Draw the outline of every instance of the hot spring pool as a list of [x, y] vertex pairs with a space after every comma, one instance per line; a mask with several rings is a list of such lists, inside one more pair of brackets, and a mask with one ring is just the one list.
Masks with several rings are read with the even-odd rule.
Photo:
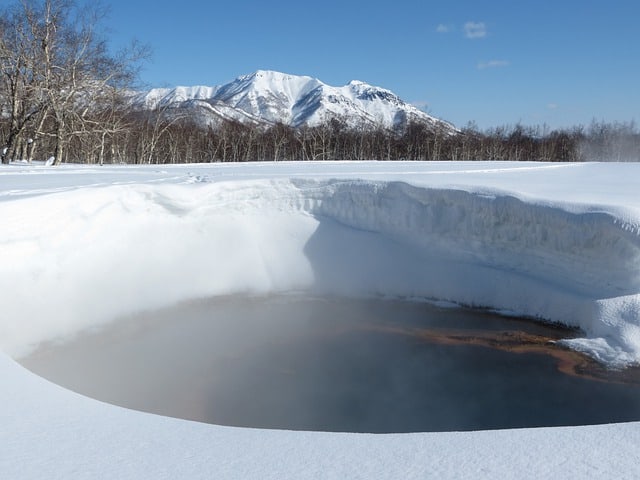
[[[479, 311], [402, 300], [329, 298], [294, 295], [259, 297], [221, 297], [183, 303], [174, 307], [120, 319], [102, 330], [87, 332], [63, 343], [44, 345], [20, 363], [45, 378], [92, 398], [134, 409], [203, 422], [246, 427], [376, 433], [465, 430], [590, 424], [640, 420], [640, 386], [634, 384], [563, 373], [562, 358], [577, 355], [549, 342], [575, 335], [573, 331]], [[519, 348], [522, 339], [535, 339], [533, 348]]]

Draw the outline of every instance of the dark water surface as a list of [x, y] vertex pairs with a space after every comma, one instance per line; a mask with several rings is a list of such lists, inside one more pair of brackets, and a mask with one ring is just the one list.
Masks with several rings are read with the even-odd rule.
[[430, 304], [395, 300], [324, 298], [296, 296], [257, 297], [227, 297], [191, 302], [168, 309], [124, 319], [98, 332], [88, 333], [62, 345], [50, 345], [21, 360], [22, 364], [44, 377], [87, 396], [134, 409], [217, 424], [284, 429], [363, 432], [413, 432], [591, 424], [640, 420], [640, 387], [571, 376], [558, 371], [556, 359], [548, 355], [528, 353], [517, 354], [477, 345], [450, 345], [428, 342], [413, 332], [453, 328], [473, 332], [519, 331], [556, 338], [571, 336], [573, 332], [483, 312], [435, 307]]

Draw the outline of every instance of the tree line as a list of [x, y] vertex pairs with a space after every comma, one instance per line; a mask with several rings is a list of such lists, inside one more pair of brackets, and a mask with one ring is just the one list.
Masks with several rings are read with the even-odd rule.
[[186, 110], [167, 108], [133, 111], [128, 101], [140, 66], [147, 56], [148, 49], [136, 43], [116, 53], [111, 52], [99, 27], [105, 16], [95, 4], [79, 5], [70, 0], [21, 0], [3, 11], [0, 17], [0, 143], [2, 162], [51, 158], [57, 162], [102, 164], [107, 163], [163, 164], [173, 163], [302, 160], [499, 160], [576, 161], [595, 160], [640, 161], [640, 133], [634, 123], [613, 123], [599, 122], [567, 129], [550, 129], [544, 126], [511, 125], [482, 131], [471, 124], [457, 131], [418, 123], [411, 124], [400, 130], [349, 126], [335, 118], [321, 126], [294, 128], [281, 124], [257, 126], [224, 120], [208, 126], [199, 122]]
[[187, 117], [177, 119], [164, 116], [161, 112], [147, 111], [124, 115], [121, 129], [106, 136], [97, 131], [92, 135], [77, 136], [69, 143], [67, 161], [82, 163], [121, 163], [150, 164], [306, 160], [491, 160], [564, 162], [595, 161], [640, 161], [640, 133], [633, 123], [614, 123], [594, 122], [590, 125], [552, 131], [544, 126], [505, 126], [483, 131], [468, 127], [453, 133], [448, 129], [435, 129], [430, 125], [412, 124], [400, 132], [382, 128], [374, 129], [370, 127], [355, 128], [346, 126], [335, 121], [320, 126], [296, 128], [281, 124], [264, 127], [251, 126], [235, 122], [224, 121], [215, 126], [203, 127]]

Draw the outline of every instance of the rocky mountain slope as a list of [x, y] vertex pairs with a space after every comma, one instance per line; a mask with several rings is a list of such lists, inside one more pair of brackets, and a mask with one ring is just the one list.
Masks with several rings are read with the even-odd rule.
[[432, 128], [455, 132], [452, 125], [429, 115], [412, 105], [405, 102], [389, 90], [372, 86], [360, 81], [353, 81], [342, 87], [330, 86], [313, 77], [290, 75], [278, 72], [260, 70], [251, 74], [239, 77], [233, 81], [221, 86], [208, 87], [204, 86], [165, 88], [159, 88], [135, 94], [132, 99], [132, 106], [139, 109], [160, 109], [168, 113], [188, 115], [199, 124], [215, 126], [224, 120], [233, 120], [247, 124], [267, 126], [280, 123], [296, 128], [321, 125], [336, 119], [348, 127], [385, 128], [401, 130], [411, 123], [420, 123]]

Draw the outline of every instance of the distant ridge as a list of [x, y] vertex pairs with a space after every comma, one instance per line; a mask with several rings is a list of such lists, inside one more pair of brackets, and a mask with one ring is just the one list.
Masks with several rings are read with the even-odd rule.
[[246, 124], [270, 126], [279, 123], [295, 128], [321, 125], [336, 119], [348, 127], [382, 128], [401, 130], [411, 123], [419, 123], [434, 129], [455, 132], [453, 125], [429, 115], [401, 99], [391, 91], [355, 80], [342, 87], [330, 86], [313, 77], [291, 75], [273, 71], [259, 70], [251, 74], [242, 76], [222, 86], [201, 86], [166, 88], [159, 88], [135, 94], [132, 98], [132, 106], [137, 109], [151, 109], [160, 108], [187, 112], [197, 123], [214, 126], [225, 120], [234, 120]]

